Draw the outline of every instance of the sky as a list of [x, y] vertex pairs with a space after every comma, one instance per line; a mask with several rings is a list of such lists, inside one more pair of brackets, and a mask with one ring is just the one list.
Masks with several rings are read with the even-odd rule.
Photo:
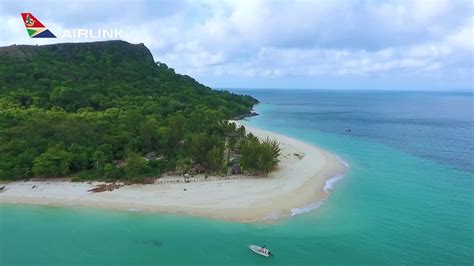
[[23, 24], [20, 12], [30, 12], [59, 38], [66, 29], [123, 29], [123, 40], [133, 43], [144, 43], [151, 51], [155, 60], [165, 63], [180, 73], [192, 76], [202, 83], [214, 88], [282, 88], [327, 89], [410, 90], [474, 90], [474, 1], [452, 0], [407, 0], [393, 1], [359, 0], [267, 1], [253, 0], [157, 1], [135, 0], [104, 1], [76, 0], [54, 0], [46, 1], [0, 0], [0, 20], [4, 26], [0, 35], [0, 46], [16, 44], [44, 44], [64, 42], [97, 41], [101, 39], [39, 39], [29, 38]]

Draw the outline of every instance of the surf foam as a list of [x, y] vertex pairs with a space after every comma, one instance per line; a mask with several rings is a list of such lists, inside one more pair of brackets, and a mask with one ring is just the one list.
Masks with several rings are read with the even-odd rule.
[[[318, 208], [323, 204], [324, 200], [314, 202], [299, 208], [293, 208], [291, 211], [291, 216], [294, 216], [299, 214], [306, 213]], [[329, 191], [334, 189], [335, 184], [344, 177], [343, 175], [339, 175], [331, 178], [325, 181], [325, 184], [323, 188], [326, 193], [329, 194]]]
[[337, 160], [338, 160], [344, 165], [347, 167], [349, 167], [349, 164], [340, 157], [341, 156], [336, 155]]
[[333, 189], [335, 184], [344, 177], [342, 176], [344, 175], [340, 175], [331, 178], [327, 180], [326, 180], [325, 184], [323, 188], [326, 193], [330, 193], [328, 192]]
[[144, 210], [140, 208], [131, 208], [129, 209], [128, 210], [128, 211], [133, 212], [140, 212]]
[[293, 216], [304, 213], [309, 212], [315, 209], [320, 207], [322, 203], [322, 201], [318, 201], [318, 202], [311, 203], [307, 205], [300, 208], [293, 208], [291, 211], [291, 216]]

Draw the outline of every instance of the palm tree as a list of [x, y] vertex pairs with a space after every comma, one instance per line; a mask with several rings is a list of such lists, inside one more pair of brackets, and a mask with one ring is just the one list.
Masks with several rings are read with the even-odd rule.
[[94, 166], [96, 169], [100, 168], [104, 165], [107, 160], [107, 157], [104, 152], [103, 152], [99, 150], [93, 153], [92, 158], [91, 158], [94, 164]]

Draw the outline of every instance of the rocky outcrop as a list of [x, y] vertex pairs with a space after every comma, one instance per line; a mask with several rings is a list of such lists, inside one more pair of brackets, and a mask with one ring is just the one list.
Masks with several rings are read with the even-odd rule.
[[259, 114], [257, 113], [252, 111], [252, 112], [245, 114], [240, 115], [233, 118], [232, 120], [241, 120], [245, 118], [250, 117], [256, 116]]

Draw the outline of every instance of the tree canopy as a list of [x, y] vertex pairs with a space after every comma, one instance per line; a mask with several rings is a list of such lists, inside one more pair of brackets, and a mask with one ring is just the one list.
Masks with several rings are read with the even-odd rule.
[[[232, 124], [228, 123], [227, 119], [249, 112], [257, 100], [249, 96], [239, 95], [222, 90], [213, 90], [184, 75], [177, 74], [165, 64], [154, 61], [150, 52], [143, 44], [135, 45], [120, 41], [60, 44], [40, 46], [9, 46], [0, 48], [0, 179], [20, 179], [35, 176], [47, 176], [52, 177], [78, 174], [79, 178], [127, 179], [139, 182], [141, 177], [149, 175], [157, 176], [166, 171], [175, 171], [179, 163], [185, 162], [189, 164], [200, 163], [210, 172], [223, 172], [226, 167], [225, 154], [237, 144], [236, 135], [247, 137]], [[147, 159], [147, 154], [155, 154], [155, 158]]]

